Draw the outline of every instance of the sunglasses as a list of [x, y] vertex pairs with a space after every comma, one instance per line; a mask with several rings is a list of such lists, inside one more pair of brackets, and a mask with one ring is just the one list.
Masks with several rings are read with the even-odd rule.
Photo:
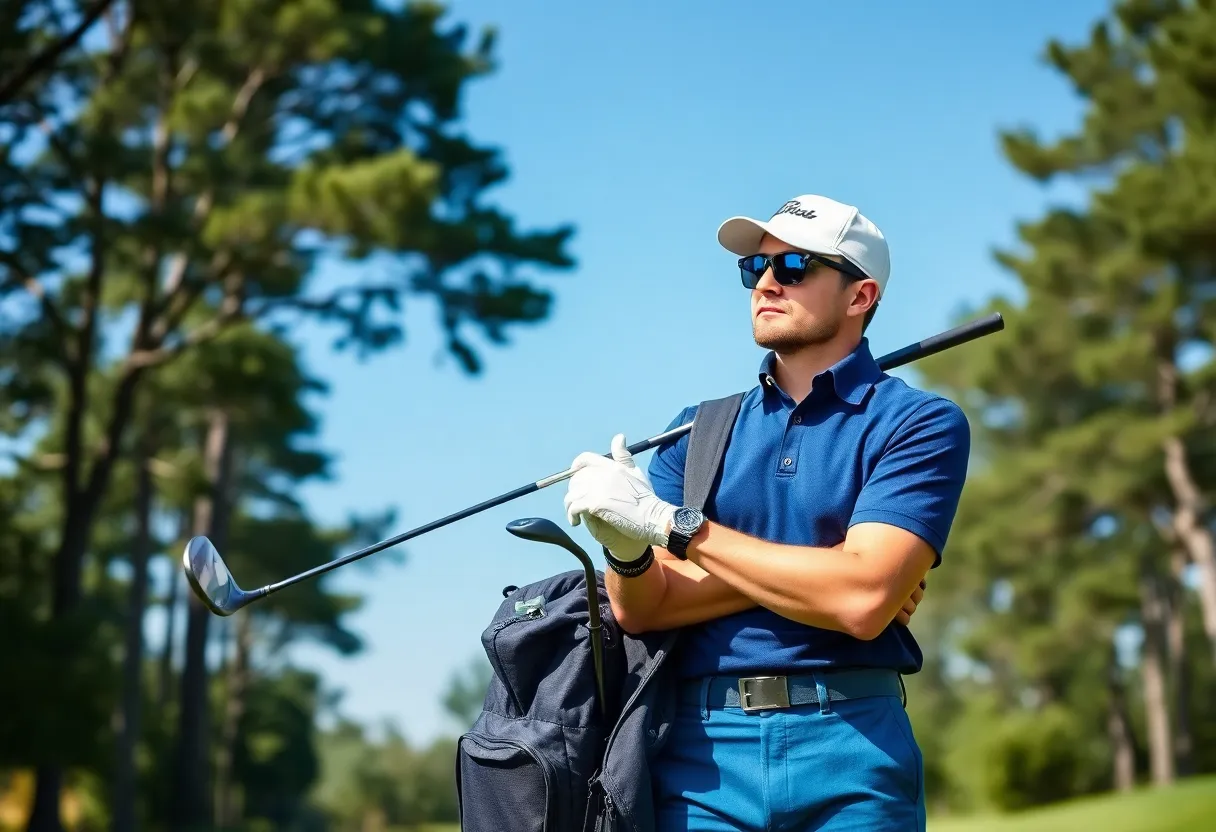
[[848, 262], [837, 262], [816, 254], [790, 251], [768, 255], [756, 254], [743, 257], [738, 260], [743, 285], [749, 289], [755, 289], [765, 271], [771, 267], [774, 279], [782, 286], [794, 286], [800, 284], [812, 269], [812, 265], [828, 267], [857, 279], [869, 279], [867, 275]]

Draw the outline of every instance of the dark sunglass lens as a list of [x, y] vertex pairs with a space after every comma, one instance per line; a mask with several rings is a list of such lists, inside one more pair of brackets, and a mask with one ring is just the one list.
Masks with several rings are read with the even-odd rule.
[[757, 285], [761, 275], [766, 268], [765, 259], [760, 256], [749, 256], [739, 260], [741, 279], [745, 288], [754, 289]]
[[754, 255], [741, 259], [740, 264], [743, 269], [754, 274], [758, 275], [762, 273], [765, 267], [765, 261], [764, 257], [758, 255]]
[[804, 272], [804, 260], [801, 255], [794, 253], [787, 253], [774, 258], [774, 278], [783, 285], [793, 285], [802, 279]]

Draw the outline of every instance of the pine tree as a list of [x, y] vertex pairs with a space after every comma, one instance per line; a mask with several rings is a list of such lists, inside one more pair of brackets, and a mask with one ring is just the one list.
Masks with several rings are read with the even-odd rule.
[[1093, 375], [1109, 385], [1121, 385], [1133, 418], [1122, 430], [1139, 435], [1154, 433], [1153, 460], [1169, 487], [1168, 498], [1153, 507], [1164, 539], [1181, 545], [1197, 569], [1210, 652], [1216, 658], [1216, 550], [1208, 498], [1212, 482], [1213, 371], [1207, 363], [1197, 372], [1191, 366], [1194, 356], [1206, 356], [1213, 346], [1216, 286], [1216, 102], [1216, 5], [1209, 1], [1126, 0], [1115, 5], [1111, 19], [1097, 23], [1087, 44], [1071, 48], [1053, 41], [1047, 50], [1050, 62], [1088, 102], [1085, 122], [1077, 132], [1048, 143], [1023, 130], [1005, 136], [1006, 153], [1017, 169], [1044, 182], [1070, 175], [1097, 182], [1086, 214], [1106, 238], [1100, 250], [1092, 252], [1090, 285], [1072, 301], [1079, 314], [1106, 321], [1108, 343], [1090, 355]]
[[[1079, 129], [1049, 143], [1022, 129], [1003, 135], [1006, 154], [1016, 169], [1043, 182], [1070, 176], [1087, 189], [1083, 206], [1051, 208], [1040, 220], [1019, 226], [1021, 250], [997, 255], [1019, 282], [1025, 302], [993, 304], [1007, 314], [1008, 333], [956, 355], [917, 364], [931, 382], [967, 401], [978, 434], [976, 461], [952, 542], [967, 636], [960, 644], [990, 680], [979, 686], [1000, 704], [989, 716], [1007, 723], [1024, 710], [1046, 717], [1053, 702], [1061, 704], [1058, 743], [1044, 733], [1034, 755], [1016, 731], [1010, 737], [1023, 762], [1037, 759], [1042, 780], [1022, 783], [1045, 800], [1101, 785], [1090, 777], [1068, 780], [1095, 759], [1109, 766], [1107, 782], [1129, 787], [1139, 747], [1146, 748], [1152, 781], [1166, 783], [1189, 766], [1185, 749], [1195, 706], [1186, 677], [1196, 665], [1184, 625], [1188, 602], [1178, 581], [1180, 552], [1199, 572], [1199, 604], [1208, 638], [1207, 667], [1216, 648], [1216, 571], [1208, 496], [1216, 479], [1212, 439], [1214, 258], [1216, 237], [1216, 4], [1133, 0], [1118, 3], [1080, 47], [1050, 42], [1046, 57], [1087, 104]], [[1142, 636], [1134, 668], [1116, 656], [1114, 638], [1131, 627]], [[982, 770], [982, 763], [960, 759], [958, 770]], [[1097, 690], [1105, 690], [1100, 711], [1092, 708]], [[1093, 741], [1105, 736], [1100, 754]]]
[[[86, 570], [100, 510], [130, 436], [140, 388], [150, 371], [190, 353], [239, 323], [288, 327], [303, 314], [338, 326], [338, 344], [366, 352], [398, 344], [405, 333], [393, 315], [408, 296], [434, 301], [450, 349], [469, 373], [482, 367], [475, 336], [504, 344], [510, 327], [546, 319], [550, 295], [521, 272], [529, 267], [567, 269], [569, 228], [519, 231], [512, 217], [484, 203], [485, 192], [509, 176], [499, 150], [474, 143], [458, 130], [464, 88], [493, 69], [492, 33], [471, 44], [465, 26], [442, 22], [443, 9], [425, 2], [389, 10], [366, 0], [248, 0], [219, 4], [186, 0], [111, 4], [100, 48], [65, 50], [37, 83], [22, 83], [0, 107], [0, 297], [21, 303], [21, 317], [9, 322], [6, 350], [28, 373], [6, 368], [4, 381], [31, 403], [22, 442], [45, 437], [63, 450], [58, 472], [58, 529], [52, 557], [50, 619], [65, 628], [81, 626]], [[58, 832], [62, 767], [44, 753], [30, 828]], [[315, 290], [310, 283], [317, 264], [335, 257], [378, 266], [381, 277]], [[20, 38], [4, 45], [9, 55], [61, 36], [55, 16], [26, 16]], [[79, 17], [92, 6], [78, 1], [66, 16]], [[218, 414], [213, 438], [223, 433]]]

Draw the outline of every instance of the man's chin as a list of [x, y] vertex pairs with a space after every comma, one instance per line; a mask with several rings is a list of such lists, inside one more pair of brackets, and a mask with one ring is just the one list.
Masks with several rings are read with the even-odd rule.
[[817, 329], [810, 331], [798, 331], [753, 325], [753, 338], [757, 346], [784, 355], [792, 354], [804, 349], [822, 344], [832, 340], [837, 332]]

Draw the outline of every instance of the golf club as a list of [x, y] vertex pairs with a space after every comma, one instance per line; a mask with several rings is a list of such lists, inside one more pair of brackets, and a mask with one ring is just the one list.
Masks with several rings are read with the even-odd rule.
[[601, 639], [601, 620], [598, 600], [597, 583], [594, 565], [587, 553], [572, 540], [568, 534], [553, 522], [544, 518], [526, 518], [513, 521], [507, 525], [507, 531], [520, 538], [559, 546], [574, 554], [582, 564], [586, 579], [591, 643], [598, 695], [601, 708], [606, 708], [603, 661], [603, 647]]
[[[183, 555], [183, 563], [189, 584], [202, 603], [215, 614], [226, 617], [255, 601], [293, 585], [515, 499], [528, 495], [573, 476], [574, 470], [569, 469], [518, 488], [414, 529], [407, 531], [275, 583], [246, 592], [238, 587], [216, 549], [205, 536], [197, 536], [188, 542]], [[1000, 313], [994, 313], [912, 344], [879, 358], [877, 364], [886, 371], [1003, 329], [1004, 321]], [[690, 422], [628, 446], [629, 452], [635, 455], [675, 439], [691, 431], [694, 423]]]

